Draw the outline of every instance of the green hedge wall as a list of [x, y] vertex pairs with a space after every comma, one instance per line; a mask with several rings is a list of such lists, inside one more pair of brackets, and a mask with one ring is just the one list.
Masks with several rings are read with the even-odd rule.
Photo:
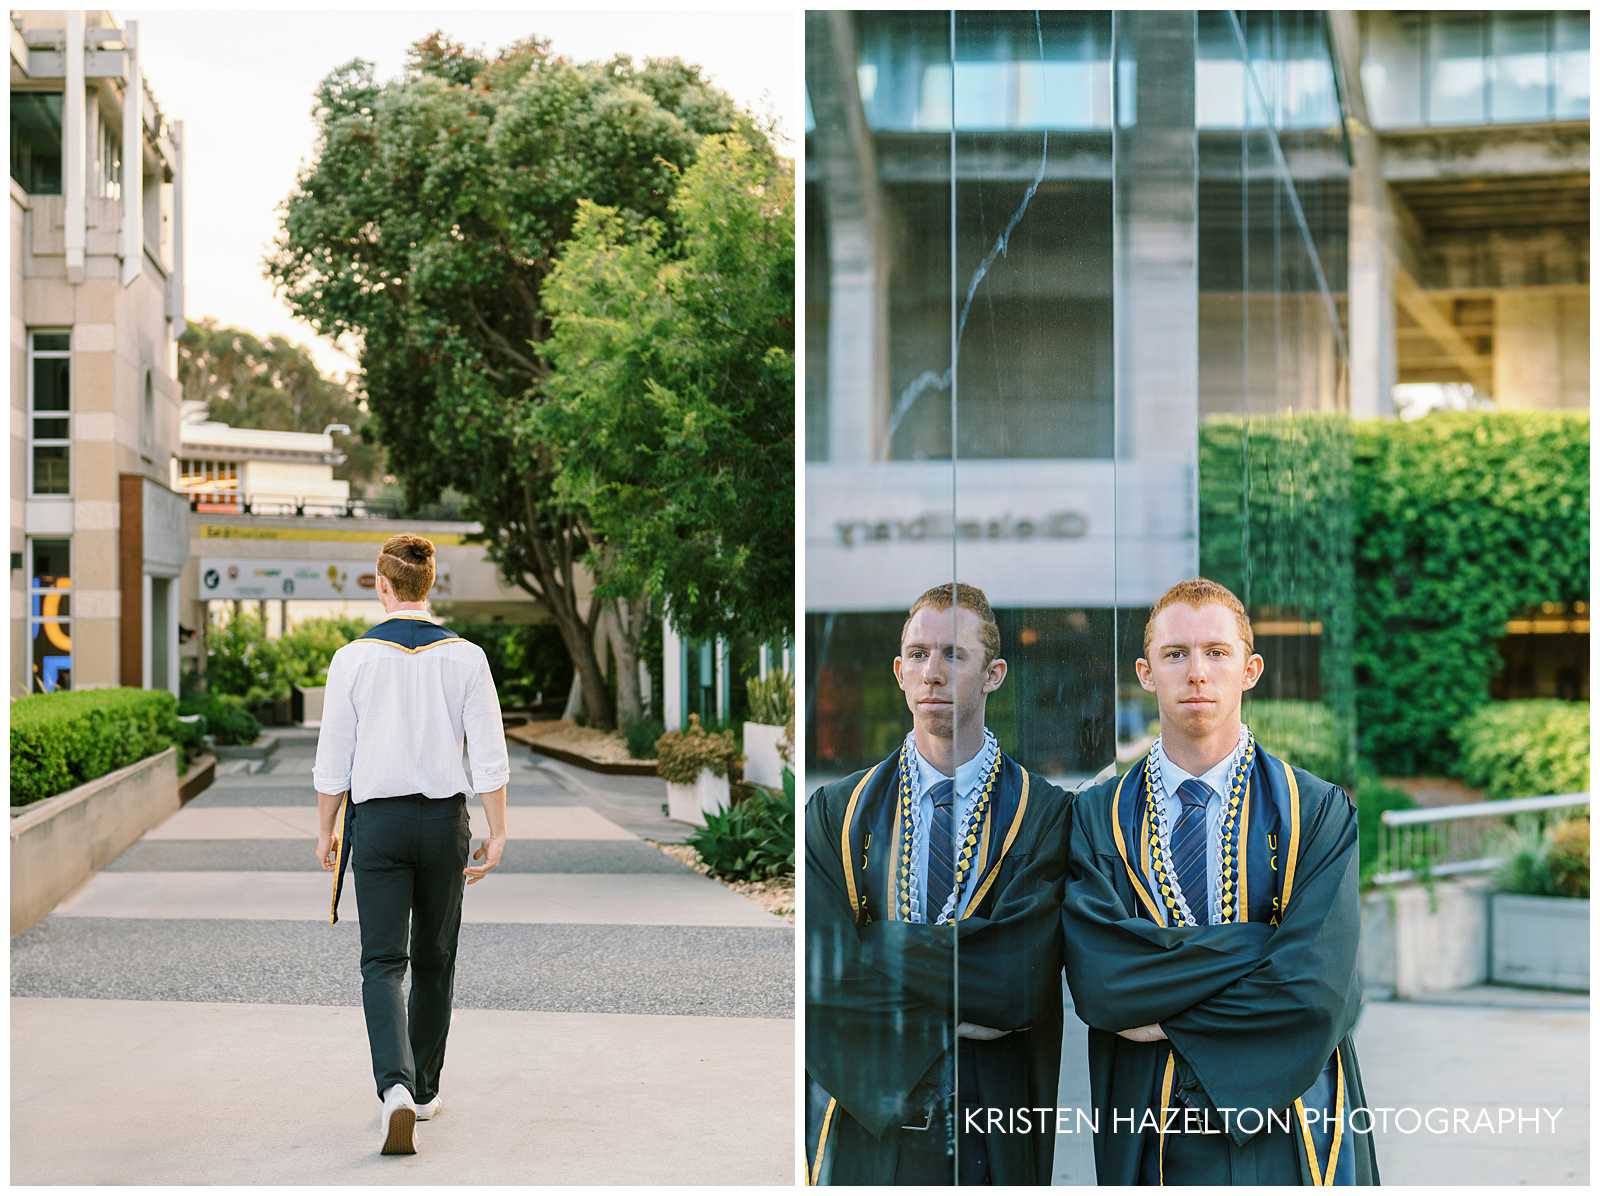
[[26, 805], [55, 795], [160, 752], [175, 742], [178, 731], [176, 701], [169, 692], [133, 689], [106, 689], [36, 695], [14, 701], [10, 706], [11, 806]]
[[1376, 421], [1356, 424], [1353, 455], [1356, 540], [1356, 671], [1358, 728], [1362, 755], [1388, 775], [1451, 773], [1459, 767], [1454, 732], [1466, 717], [1489, 701], [1490, 684], [1502, 665], [1498, 650], [1506, 621], [1534, 603], [1589, 600], [1589, 435], [1586, 415], [1545, 413], [1433, 414], [1416, 422]]

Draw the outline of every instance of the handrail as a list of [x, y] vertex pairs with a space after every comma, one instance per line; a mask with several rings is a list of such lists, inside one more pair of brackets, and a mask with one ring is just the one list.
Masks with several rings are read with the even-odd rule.
[[1493, 837], [1495, 828], [1483, 824], [1492, 819], [1507, 824], [1519, 818], [1531, 818], [1543, 823], [1552, 813], [1591, 805], [1589, 793], [1571, 793], [1479, 802], [1431, 808], [1383, 811], [1380, 816], [1379, 858], [1381, 870], [1371, 878], [1373, 885], [1387, 885], [1415, 879], [1424, 874], [1439, 877], [1492, 871], [1504, 863]]
[[1383, 811], [1380, 817], [1382, 823], [1389, 826], [1410, 825], [1488, 817], [1502, 817], [1589, 804], [1592, 798], [1586, 793], [1573, 793], [1502, 800], [1494, 800], [1439, 807]]

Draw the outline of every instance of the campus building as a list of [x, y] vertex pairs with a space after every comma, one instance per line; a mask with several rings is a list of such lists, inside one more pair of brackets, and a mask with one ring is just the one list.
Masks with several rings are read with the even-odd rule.
[[1148, 607], [1169, 583], [1201, 571], [1232, 586], [1248, 604], [1269, 669], [1254, 700], [1281, 725], [1302, 717], [1350, 742], [1353, 707], [1348, 421], [1396, 414], [1408, 384], [1437, 383], [1434, 403], [1492, 402], [1511, 409], [1587, 403], [1587, 24], [1584, 14], [1331, 14], [1316, 12], [950, 12], [808, 13], [806, 32], [806, 572], [808, 764], [819, 780], [880, 760], [904, 731], [907, 714], [889, 668], [907, 605], [928, 586], [954, 580], [985, 588], [997, 612], [1011, 676], [989, 704], [989, 721], [1016, 756], [1050, 776], [1080, 780], [1146, 742], [1155, 710], [1132, 674]]
[[140, 71], [136, 25], [117, 26], [109, 12], [13, 12], [11, 23], [11, 694], [120, 685], [177, 689], [178, 608], [175, 587], [188, 551], [186, 507], [167, 484], [180, 433], [175, 341], [184, 330], [183, 130], [163, 114]]

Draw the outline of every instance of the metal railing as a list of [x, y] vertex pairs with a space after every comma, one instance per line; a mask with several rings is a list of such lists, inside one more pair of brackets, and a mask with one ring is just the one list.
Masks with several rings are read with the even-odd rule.
[[186, 494], [191, 512], [205, 514], [293, 517], [397, 519], [452, 521], [466, 521], [466, 513], [456, 504], [437, 503], [412, 506], [393, 499], [306, 497], [274, 492], [192, 491]]
[[1499, 849], [1507, 831], [1520, 820], [1529, 820], [1541, 827], [1564, 819], [1572, 810], [1591, 805], [1589, 793], [1571, 793], [1408, 810], [1384, 810], [1380, 816], [1379, 871], [1371, 878], [1374, 885], [1394, 884], [1426, 876], [1441, 877], [1494, 871], [1504, 861]]

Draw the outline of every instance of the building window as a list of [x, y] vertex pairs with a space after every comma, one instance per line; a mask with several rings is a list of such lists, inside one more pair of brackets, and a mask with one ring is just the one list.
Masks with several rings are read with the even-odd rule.
[[121, 199], [121, 132], [102, 120], [99, 124], [98, 149], [96, 163], [96, 195], [115, 200]]
[[141, 446], [148, 451], [153, 447], [155, 439], [155, 407], [152, 370], [146, 366], [143, 372], [141, 430]]
[[35, 195], [58, 195], [62, 193], [62, 93], [12, 92], [10, 101], [11, 176], [27, 193]]
[[66, 539], [37, 539], [30, 542], [30, 630], [33, 692], [48, 692], [71, 689], [72, 658], [70, 593], [71, 586], [70, 541]]
[[64, 496], [70, 494], [70, 333], [63, 331], [46, 332], [39, 331], [29, 334], [29, 437], [30, 494], [38, 496]]

